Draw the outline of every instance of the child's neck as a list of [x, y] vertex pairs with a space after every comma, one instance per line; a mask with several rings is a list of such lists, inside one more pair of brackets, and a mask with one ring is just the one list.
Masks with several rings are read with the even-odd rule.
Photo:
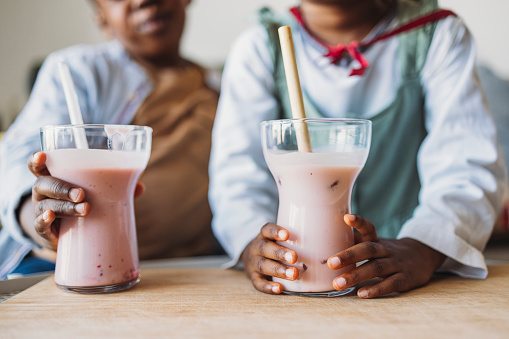
[[190, 63], [184, 59], [179, 55], [174, 55], [170, 56], [146, 58], [135, 57], [135, 60], [146, 69], [150, 71], [155, 71], [165, 69], [171, 69], [184, 68]]
[[304, 22], [312, 34], [322, 41], [330, 45], [347, 44], [353, 41], [361, 41], [388, 12], [394, 4], [394, 0], [358, 0], [328, 1], [321, 1], [303, 0], [300, 7]]

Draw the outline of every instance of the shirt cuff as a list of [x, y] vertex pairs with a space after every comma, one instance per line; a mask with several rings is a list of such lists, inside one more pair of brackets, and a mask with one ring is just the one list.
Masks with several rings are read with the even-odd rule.
[[244, 267], [242, 262], [240, 258], [243, 252], [250, 243], [260, 232], [261, 227], [267, 222], [256, 225], [261, 225], [256, 227], [251, 227], [238, 234], [237, 233], [237, 238], [232, 249], [229, 254], [231, 259], [230, 261], [222, 265], [223, 268], [232, 269], [237, 269], [242, 270]]
[[[410, 238], [416, 240], [441, 253], [448, 257], [436, 272], [448, 272], [456, 274], [461, 277], [483, 279], [487, 277], [487, 268], [484, 256], [480, 249], [477, 248], [467, 242], [455, 233], [455, 227], [451, 225], [444, 225], [444, 220], [433, 220], [433, 218], [426, 218], [426, 220], [418, 219], [411, 219], [405, 223], [397, 237], [398, 239], [405, 238]], [[440, 225], [440, 227], [436, 227], [432, 225]]]
[[222, 236], [217, 237], [227, 252], [231, 259], [230, 261], [222, 265], [222, 268], [244, 269], [243, 264], [240, 259], [242, 254], [251, 241], [257, 237], [261, 229], [266, 223], [275, 221], [268, 221], [265, 219], [258, 219], [250, 222], [242, 229], [229, 230], [234, 232], [228, 232]]

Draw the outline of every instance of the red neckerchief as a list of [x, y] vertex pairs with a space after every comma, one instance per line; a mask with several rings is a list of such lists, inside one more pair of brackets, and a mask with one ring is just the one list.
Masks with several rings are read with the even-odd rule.
[[339, 61], [345, 51], [355, 60], [359, 62], [360, 67], [351, 71], [350, 76], [357, 75], [363, 75], [365, 71], [369, 67], [369, 63], [365, 58], [359, 49], [362, 48], [367, 47], [379, 41], [389, 38], [406, 31], [409, 31], [446, 17], [452, 15], [457, 16], [453, 11], [440, 9], [415, 19], [379, 36], [367, 43], [354, 41], [347, 45], [337, 44], [339, 45], [330, 45], [321, 41], [310, 32], [305, 23], [299, 8], [294, 6], [290, 11], [298, 22], [318, 43], [327, 48], [327, 53], [323, 55], [331, 59], [331, 63], [335, 63]]

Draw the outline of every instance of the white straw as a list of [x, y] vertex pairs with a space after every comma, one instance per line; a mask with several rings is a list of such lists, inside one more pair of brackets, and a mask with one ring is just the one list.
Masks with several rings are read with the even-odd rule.
[[[69, 68], [65, 62], [61, 61], [58, 65], [59, 72], [62, 82], [70, 119], [72, 125], [79, 125], [83, 124], [83, 120], [79, 105], [78, 99], [74, 85], [72, 79]], [[75, 129], [76, 147], [82, 149], [87, 149], [88, 147], [86, 136], [83, 129]]]

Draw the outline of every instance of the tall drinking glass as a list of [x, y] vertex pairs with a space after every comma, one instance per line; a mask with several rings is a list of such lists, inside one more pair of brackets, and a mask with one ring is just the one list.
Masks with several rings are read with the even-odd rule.
[[[353, 185], [365, 163], [369, 152], [371, 136], [371, 124], [370, 120], [354, 119], [287, 119], [261, 122], [262, 143], [265, 159], [278, 187], [279, 201], [277, 224], [289, 230], [290, 236], [288, 240], [280, 244], [296, 251], [299, 261], [294, 265], [299, 271], [299, 278], [295, 281], [273, 278], [284, 286], [284, 293], [308, 296], [336, 296], [349, 293], [353, 288], [342, 291], [334, 290], [333, 285], [334, 278], [352, 269], [353, 265], [336, 271], [327, 267], [327, 258], [354, 245], [353, 229], [344, 223], [343, 218], [345, 214], [350, 213], [350, 202]], [[309, 133], [311, 152], [299, 152], [298, 141], [305, 139], [299, 133]]]
[[60, 224], [55, 275], [55, 282], [61, 290], [85, 293], [100, 293], [115, 292], [127, 289], [135, 285], [140, 280], [140, 273], [133, 203], [135, 186], [140, 176], [147, 165], [151, 150], [152, 131], [151, 127], [123, 125], [64, 125], [43, 127], [40, 132], [42, 149], [47, 155], [46, 165], [51, 175], [85, 189], [86, 200], [91, 206], [91, 212], [85, 217], [74, 217], [62, 218]]

